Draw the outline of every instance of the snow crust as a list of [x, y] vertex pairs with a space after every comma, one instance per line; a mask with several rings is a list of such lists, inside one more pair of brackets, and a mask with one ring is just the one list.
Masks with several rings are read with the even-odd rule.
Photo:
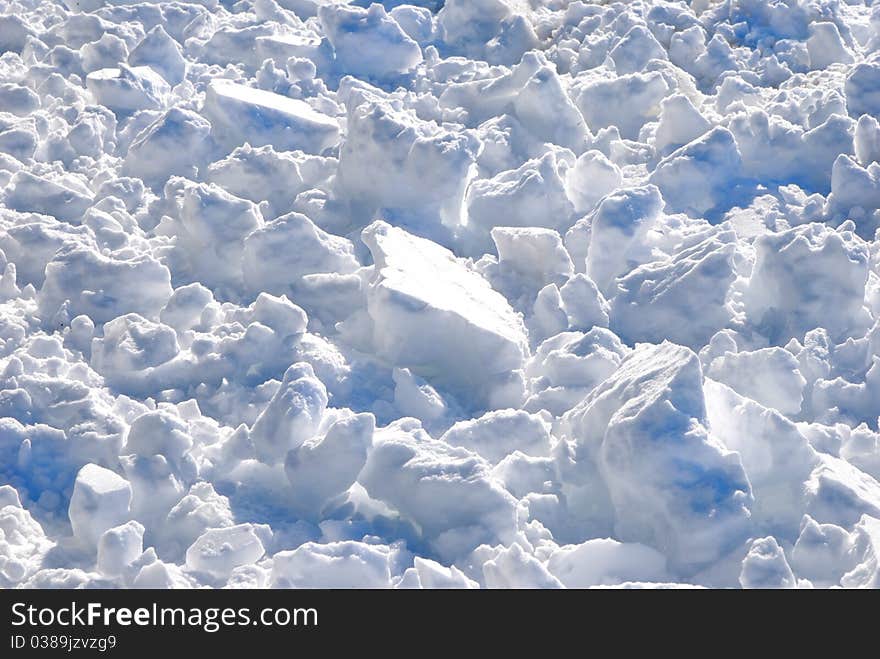
[[0, 588], [105, 587], [140, 588], [562, 588], [695, 586], [761, 588], [879, 587], [880, 575], [880, 12], [869, 0], [530, 0], [343, 1], [339, 0], [11, 0], [0, 5]]

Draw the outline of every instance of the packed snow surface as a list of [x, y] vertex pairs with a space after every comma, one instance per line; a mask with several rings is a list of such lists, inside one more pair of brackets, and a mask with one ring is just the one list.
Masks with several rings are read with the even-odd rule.
[[376, 587], [409, 588], [680, 587], [880, 587], [880, 5], [869, 0], [411, 0], [144, 0], [9, 0], [0, 4], [0, 587]]

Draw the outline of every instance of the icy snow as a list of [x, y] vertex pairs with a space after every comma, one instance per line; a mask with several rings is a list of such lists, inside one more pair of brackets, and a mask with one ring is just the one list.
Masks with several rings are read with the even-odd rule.
[[222, 80], [212, 80], [207, 87], [203, 111], [206, 118], [210, 121], [220, 141], [230, 145], [238, 145], [247, 142], [254, 146], [273, 145], [283, 150], [301, 149], [310, 152], [319, 152], [335, 143], [339, 132], [338, 124], [331, 118], [313, 109], [304, 101]]
[[694, 586], [758, 588], [879, 587], [880, 583], [880, 24], [869, 0], [682, 1], [454, 0], [419, 2], [228, 0], [164, 2], [12, 0], [0, 7], [0, 587], [192, 587], [558, 588]]
[[504, 399], [518, 403], [516, 391], [509, 391], [510, 379], [521, 366], [528, 350], [522, 321], [502, 295], [492, 289], [488, 282], [443, 247], [380, 221], [364, 229], [363, 239], [372, 252], [375, 271], [367, 289], [367, 309], [373, 324], [372, 331], [376, 354], [398, 366], [410, 368], [414, 373], [431, 378], [463, 399], [463, 403], [472, 406], [496, 405]]

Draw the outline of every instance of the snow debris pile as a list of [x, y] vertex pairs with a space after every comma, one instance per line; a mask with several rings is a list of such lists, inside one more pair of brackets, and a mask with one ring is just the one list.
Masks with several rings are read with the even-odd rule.
[[880, 15], [870, 0], [437, 0], [373, 3], [357, 0], [11, 0], [0, 5], [0, 587], [380, 587], [403, 588], [682, 586], [785, 588], [880, 586]]

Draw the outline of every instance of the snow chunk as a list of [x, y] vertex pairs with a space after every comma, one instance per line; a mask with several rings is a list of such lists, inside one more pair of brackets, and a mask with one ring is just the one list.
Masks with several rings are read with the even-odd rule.
[[573, 329], [584, 330], [596, 327], [604, 327], [608, 325], [609, 319], [609, 305], [594, 282], [583, 273], [578, 273], [569, 278], [559, 289], [560, 299], [568, 319], [569, 327]]
[[215, 137], [230, 149], [247, 142], [254, 146], [272, 145], [280, 150], [293, 150], [298, 149], [311, 153], [318, 153], [336, 144], [339, 138], [339, 127], [336, 120], [314, 109], [304, 101], [220, 79], [214, 79], [208, 84], [203, 113], [212, 124]]
[[[791, 565], [798, 577], [806, 578], [816, 587], [826, 587], [839, 585], [841, 577], [851, 566], [852, 537], [844, 528], [831, 524], [819, 524], [808, 515], [804, 515], [799, 536], [791, 552]], [[870, 518], [864, 516], [863, 520]]]
[[92, 463], [81, 468], [77, 475], [69, 508], [69, 516], [74, 536], [87, 546], [95, 549], [102, 534], [106, 531], [123, 523], [128, 519], [132, 496], [132, 490], [130, 484], [116, 473]]
[[880, 479], [880, 434], [869, 429], [866, 424], [862, 424], [846, 433], [840, 447], [840, 456], [863, 471], [876, 479]]
[[517, 542], [507, 548], [503, 548], [492, 558], [483, 563], [482, 568], [487, 588], [546, 588], [555, 589], [562, 588], [563, 584], [555, 576], [550, 573], [545, 565], [534, 556], [526, 552]]
[[123, 168], [125, 174], [143, 179], [146, 184], [155, 188], [161, 188], [171, 176], [177, 175], [195, 178], [201, 164], [207, 157], [207, 153], [211, 146], [210, 141], [211, 124], [204, 118], [193, 111], [180, 108], [171, 108], [138, 134], [132, 143], [125, 157]]
[[289, 367], [286, 371], [280, 387], [272, 398], [269, 404], [256, 420], [251, 431], [251, 438], [260, 460], [271, 464], [278, 462], [284, 458], [289, 450], [297, 448], [316, 433], [327, 404], [328, 398], [325, 386], [315, 376], [312, 366], [308, 363], [300, 362]]
[[585, 121], [569, 96], [566, 85], [555, 69], [540, 52], [533, 51], [524, 55], [520, 62], [507, 71], [502, 69], [499, 75], [452, 83], [445, 86], [439, 96], [440, 107], [466, 110], [468, 125], [497, 125], [518, 133], [524, 130], [525, 136], [542, 143], [550, 143], [571, 149], [579, 154], [586, 144], [588, 133]]
[[53, 216], [60, 220], [77, 224], [81, 222], [83, 214], [93, 204], [93, 195], [89, 190], [76, 188], [67, 181], [50, 179], [25, 170], [20, 170], [14, 174], [5, 192], [3, 200], [6, 207], [14, 210], [44, 214]]
[[137, 574], [132, 583], [132, 588], [147, 589], [185, 589], [192, 588], [193, 584], [178, 566], [172, 563], [166, 563], [160, 560], [156, 560], [143, 566]]
[[0, 486], [0, 509], [1, 509], [7, 506], [11, 506], [21, 508], [21, 503], [19, 495], [16, 489], [10, 485]]
[[32, 25], [23, 17], [12, 14], [8, 14], [0, 17], [0, 50], [20, 53], [27, 43], [28, 39], [35, 36], [35, 32]]
[[837, 63], [850, 64], [854, 59], [852, 52], [847, 48], [838, 28], [833, 22], [816, 22], [809, 25], [810, 36], [806, 43], [812, 69], [822, 69]]
[[620, 136], [626, 139], [637, 139], [643, 125], [659, 116], [660, 103], [669, 93], [670, 87], [663, 75], [658, 72], [629, 74], [610, 79], [596, 76], [588, 78], [578, 85], [575, 101], [592, 132], [615, 125], [620, 132]]
[[805, 484], [807, 501], [806, 512], [818, 522], [849, 526], [856, 523], [862, 515], [869, 515], [880, 518], [880, 483], [863, 472], [843, 460], [824, 454], [819, 454], [820, 463], [814, 470]]
[[561, 547], [551, 554], [547, 563], [548, 570], [568, 588], [588, 588], [594, 586], [610, 586], [632, 581], [660, 582], [667, 579], [666, 558], [654, 549], [637, 543], [623, 543], [607, 538], [590, 540], [578, 545], [569, 545]]
[[846, 78], [845, 91], [848, 113], [853, 117], [858, 117], [864, 114], [876, 116], [880, 113], [880, 61], [873, 60], [860, 63], [851, 69]]
[[[770, 182], [794, 182], [810, 190], [827, 194], [829, 176], [835, 161], [841, 153], [851, 153], [850, 144], [853, 132], [853, 123], [850, 118], [834, 114], [808, 131], [777, 116], [769, 115], [761, 109], [749, 109], [748, 113], [740, 113], [730, 120], [728, 126], [735, 138], [742, 160], [742, 172], [754, 179]], [[773, 153], [773, 158], [768, 157], [768, 153]]]
[[75, 226], [46, 215], [40, 215], [0, 209], [0, 246], [9, 262], [15, 264], [18, 284], [22, 285], [31, 284], [38, 288], [43, 285], [46, 266], [60, 249], [68, 245], [80, 245], [94, 250], [94, 243], [91, 238], [91, 231], [85, 226], [79, 225]]
[[713, 434], [719, 438], [727, 448], [737, 452], [748, 475], [754, 498], [751, 510], [755, 526], [766, 532], [771, 532], [779, 539], [789, 542], [797, 536], [805, 506], [804, 484], [818, 464], [818, 458], [805, 436], [795, 424], [778, 412], [742, 396], [723, 384], [707, 379], [704, 385], [708, 417]]
[[[868, 274], [868, 256], [866, 244], [849, 231], [837, 232], [817, 222], [785, 231], [761, 235], [755, 240], [756, 260], [744, 297], [746, 312], [751, 322], [775, 344], [780, 345], [817, 327], [824, 327], [834, 340], [864, 331], [868, 320], [866, 311], [863, 307], [865, 286]], [[835, 313], [829, 314], [828, 309], [834, 309]]]
[[359, 7], [331, 4], [318, 7], [318, 17], [330, 43], [334, 48], [337, 66], [346, 73], [354, 76], [379, 79], [409, 72], [422, 61], [422, 54], [418, 44], [407, 35], [381, 4], [372, 3], [367, 10]]
[[207, 530], [186, 550], [186, 564], [188, 569], [207, 573], [218, 578], [226, 578], [238, 566], [252, 564], [259, 560], [264, 555], [264, 546], [254, 530], [253, 524], [245, 524]]
[[623, 178], [620, 169], [607, 158], [599, 150], [589, 150], [579, 156], [573, 167], [568, 170], [565, 182], [567, 194], [577, 212], [584, 212], [589, 211], [606, 195], [612, 192], [621, 185]]
[[880, 584], [880, 519], [866, 515], [864, 515], [857, 524], [852, 535], [852, 547], [850, 554], [858, 563], [855, 567], [844, 575], [841, 580], [841, 585], [847, 588], [878, 588]]
[[186, 61], [177, 42], [170, 36], [160, 24], [149, 30], [143, 40], [131, 51], [128, 60], [131, 65], [138, 67], [148, 66], [157, 72], [172, 86], [181, 83], [184, 78], [186, 67]]
[[138, 255], [128, 259], [118, 259], [110, 255], [105, 255], [87, 247], [71, 246], [59, 251], [54, 258], [46, 267], [45, 281], [38, 295], [39, 310], [45, 321], [49, 321], [65, 301], [69, 303], [68, 312], [71, 316], [88, 315], [94, 322], [102, 323], [130, 312], [156, 317], [171, 295], [170, 273], [166, 267], [147, 254]]
[[736, 250], [736, 235], [731, 231], [717, 233], [696, 245], [682, 250], [666, 260], [660, 260], [640, 266], [619, 279], [617, 283], [618, 293], [611, 302], [610, 328], [629, 344], [639, 341], [658, 342], [665, 338], [697, 350], [706, 344], [712, 336], [731, 321], [733, 313], [728, 300], [730, 287], [737, 277], [734, 265]]
[[125, 454], [134, 454], [142, 456], [162, 455], [171, 461], [178, 463], [192, 447], [193, 441], [183, 420], [167, 411], [163, 410], [155, 410], [143, 414], [135, 418], [131, 423], [123, 450]]
[[[302, 278], [310, 274], [323, 273], [351, 274], [358, 269], [359, 264], [354, 255], [354, 245], [347, 239], [325, 232], [304, 215], [292, 212], [278, 218], [251, 232], [244, 241], [243, 256], [244, 285], [251, 291], [268, 291], [279, 294], [297, 291], [302, 285]], [[297, 249], [290, 249], [290, 245], [297, 245]]]
[[432, 560], [416, 556], [413, 560], [414, 566], [406, 571], [395, 588], [453, 589], [451, 588], [472, 589], [480, 588], [478, 584], [470, 579], [460, 570], [454, 566], [446, 567]]
[[661, 550], [675, 569], [688, 572], [713, 562], [748, 537], [750, 487], [737, 455], [726, 450], [708, 433], [700, 362], [696, 354], [686, 348], [666, 342], [659, 345], [640, 345], [621, 364], [619, 369], [562, 418], [563, 434], [594, 460], [609, 492], [616, 516], [615, 531], [622, 540], [646, 543]]
[[596, 327], [587, 332], [562, 332], [544, 341], [538, 348], [527, 366], [526, 373], [532, 379], [530, 386], [541, 391], [528, 400], [527, 409], [544, 408], [556, 414], [561, 414], [580, 402], [589, 391], [614, 372], [629, 351], [614, 334], [607, 329]]
[[563, 285], [573, 272], [573, 266], [559, 234], [553, 230], [534, 227], [505, 227], [495, 226], [490, 233], [498, 254], [498, 264], [484, 268], [484, 273], [495, 288], [510, 300], [515, 301], [522, 297], [530, 302], [540, 289], [550, 283]]
[[[422, 121], [414, 112], [403, 109], [368, 92], [353, 90], [347, 103], [347, 132], [340, 150], [337, 181], [343, 193], [358, 204], [367, 204], [372, 208], [398, 209], [415, 218], [429, 216], [435, 224], [437, 216], [448, 227], [458, 226], [461, 221], [462, 201], [480, 143], [471, 132], [456, 132], [428, 121]], [[422, 176], [425, 171], [431, 171], [430, 185]]]
[[295, 550], [279, 552], [273, 556], [271, 584], [275, 588], [389, 588], [391, 584], [391, 563], [393, 556], [390, 548], [382, 545], [370, 545], [360, 542], [344, 541], [326, 544], [307, 542]]
[[628, 74], [641, 72], [652, 59], [664, 60], [668, 59], [666, 51], [663, 47], [645, 26], [635, 25], [627, 32], [609, 52], [609, 57], [613, 60], [617, 74]]
[[347, 490], [356, 480], [367, 459], [367, 453], [372, 444], [372, 439], [376, 419], [370, 414], [365, 413], [342, 418], [334, 423], [323, 436], [306, 440], [303, 444], [288, 452], [285, 462], [285, 472], [292, 488], [293, 507], [307, 518], [319, 519], [324, 505]]
[[[869, 115], [862, 115], [859, 119], [855, 128], [854, 141], [854, 150], [857, 158], [860, 164], [866, 167], [872, 163], [880, 161], [880, 123], [876, 118]], [[832, 190], [834, 184], [832, 179]]]
[[285, 296], [277, 297], [268, 293], [260, 292], [250, 309], [252, 322], [258, 322], [272, 329], [278, 337], [284, 338], [304, 333], [307, 325], [307, 318], [305, 313], [301, 308], [294, 304]]
[[408, 369], [394, 368], [391, 374], [395, 384], [394, 395], [394, 404], [403, 416], [411, 416], [419, 419], [430, 429], [436, 423], [442, 424], [449, 411], [449, 405], [439, 392], [422, 378], [416, 376]]
[[469, 186], [466, 197], [467, 226], [468, 236], [473, 242], [469, 249], [480, 254], [488, 250], [488, 234], [502, 216], [505, 224], [514, 227], [542, 227], [563, 231], [570, 226], [574, 209], [566, 194], [565, 185], [566, 173], [573, 164], [570, 153], [550, 151], [539, 159], [528, 161], [517, 169], [503, 172], [490, 179], [478, 179]]
[[232, 194], [259, 204], [265, 201], [263, 213], [268, 220], [290, 211], [293, 207], [296, 196], [303, 192], [321, 185], [334, 171], [337, 163], [335, 159], [306, 154], [298, 151], [294, 152], [277, 151], [270, 145], [254, 148], [247, 144], [233, 150], [226, 158], [210, 164], [205, 175], [207, 182], [216, 183]]
[[710, 131], [703, 136], [675, 151], [659, 163], [648, 179], [659, 187], [668, 206], [673, 211], [686, 213], [696, 218], [724, 203], [740, 171], [742, 159], [733, 135], [727, 128], [719, 127]]
[[5, 502], [0, 507], [0, 589], [12, 588], [25, 581], [41, 567], [43, 558], [52, 545], [38, 522], [19, 504]]
[[451, 560], [462, 557], [480, 544], [506, 544], [512, 541], [516, 523], [516, 502], [491, 475], [489, 463], [469, 451], [430, 438], [413, 419], [403, 419], [375, 432], [373, 447], [358, 479], [372, 497], [383, 501], [416, 524], [422, 536], [439, 556]]
[[590, 216], [591, 236], [586, 261], [587, 273], [605, 296], [613, 291], [614, 278], [630, 270], [631, 252], [640, 249], [645, 236], [657, 221], [663, 208], [663, 199], [658, 188], [652, 185], [623, 189], [606, 196]]
[[697, 109], [693, 104], [690, 98], [683, 94], [678, 94], [665, 98], [661, 103], [661, 110], [658, 125], [654, 133], [654, 146], [658, 154], [665, 155], [676, 149], [697, 139], [711, 128], [711, 124]]
[[214, 299], [211, 291], [200, 283], [195, 283], [175, 288], [167, 303], [160, 312], [160, 319], [162, 323], [173, 328], [179, 333], [191, 329], [200, 324], [203, 311]]
[[486, 414], [479, 418], [455, 423], [440, 439], [453, 446], [459, 446], [470, 450], [480, 455], [490, 462], [497, 463], [514, 451], [519, 451], [526, 455], [537, 456], [549, 456], [552, 442], [549, 424], [540, 415], [532, 415], [520, 410], [500, 410]]
[[743, 562], [739, 581], [743, 588], [796, 588], [795, 578], [782, 550], [774, 537], [770, 536], [754, 540]]
[[122, 525], [109, 529], [102, 534], [98, 542], [97, 551], [97, 567], [101, 573], [111, 577], [121, 575], [143, 552], [143, 537], [145, 529], [139, 522], [129, 521]]
[[517, 95], [513, 103], [513, 109], [517, 118], [538, 140], [555, 144], [571, 149], [576, 153], [580, 153], [588, 136], [588, 131], [585, 121], [570, 98], [559, 76], [554, 68], [545, 64], [532, 75]]
[[231, 195], [215, 184], [196, 183], [184, 179], [172, 178], [166, 186], [165, 197], [173, 200], [177, 208], [176, 217], [165, 219], [159, 229], [163, 233], [177, 237], [174, 247], [175, 254], [182, 261], [177, 265], [178, 277], [185, 271], [190, 279], [214, 286], [240, 287], [243, 279], [242, 265], [244, 241], [249, 234], [263, 225], [263, 218], [254, 202]]
[[5, 83], [0, 85], [0, 111], [7, 112], [19, 116], [25, 116], [37, 110], [41, 106], [40, 98], [35, 92], [27, 87], [14, 84]]
[[511, 372], [520, 369], [528, 351], [522, 320], [501, 295], [494, 291], [484, 279], [455, 258], [451, 252], [428, 240], [414, 236], [379, 220], [363, 230], [363, 239], [373, 255], [375, 271], [367, 293], [368, 310], [373, 322], [373, 335], [378, 353], [397, 366], [404, 367], [457, 394], [474, 406], [499, 405], [498, 397], [514, 395], [497, 391], [508, 382]]
[[182, 556], [185, 550], [208, 529], [225, 528], [234, 524], [229, 501], [225, 496], [218, 495], [211, 484], [203, 481], [192, 485], [189, 491], [170, 511], [161, 530], [159, 546], [163, 556], [175, 557]]
[[95, 339], [92, 348], [91, 365], [97, 372], [101, 373], [113, 384], [133, 373], [167, 362], [178, 354], [180, 349], [175, 331], [168, 326], [150, 321], [136, 314], [126, 314], [104, 324], [103, 336]]
[[798, 370], [799, 365], [797, 359], [789, 352], [781, 348], [775, 347], [751, 351], [728, 353], [713, 360], [707, 371], [707, 376], [726, 384], [743, 396], [750, 398], [766, 407], [775, 409], [786, 415], [797, 415], [801, 409], [806, 381]]
[[[828, 199], [830, 208], [846, 213], [856, 209], [869, 210], [880, 208], [880, 163], [871, 161], [863, 167], [848, 155], [842, 154], [834, 162], [831, 174], [831, 194]], [[864, 158], [870, 157], [864, 152], [864, 146], [860, 146]], [[868, 231], [868, 237], [872, 237], [872, 233]]]
[[131, 67], [121, 63], [118, 68], [107, 68], [89, 73], [86, 79], [87, 87], [99, 104], [105, 106], [118, 113], [131, 113], [141, 110], [156, 110], [165, 108], [171, 89], [161, 75], [148, 66], [139, 66]]
[[512, 64], [519, 61], [527, 51], [537, 47], [538, 40], [531, 22], [523, 15], [527, 9], [516, 0], [447, 0], [436, 16], [446, 42], [458, 50], [475, 59], [482, 59], [493, 64]]

